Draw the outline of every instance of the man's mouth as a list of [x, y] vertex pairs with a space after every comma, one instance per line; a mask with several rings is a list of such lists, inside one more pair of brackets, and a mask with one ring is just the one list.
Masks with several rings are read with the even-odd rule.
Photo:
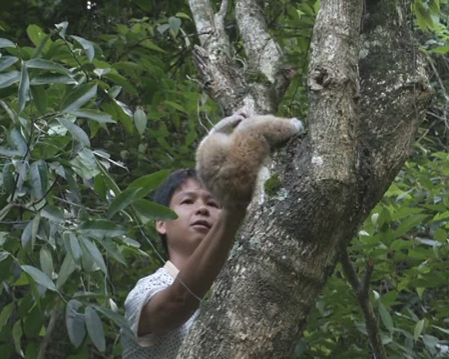
[[211, 226], [207, 221], [203, 220], [199, 220], [195, 221], [192, 225], [192, 226], [197, 227], [203, 227], [209, 229], [211, 228]]

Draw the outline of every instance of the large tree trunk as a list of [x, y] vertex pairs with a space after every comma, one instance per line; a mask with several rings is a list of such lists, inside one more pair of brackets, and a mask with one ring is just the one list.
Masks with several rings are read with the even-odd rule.
[[[400, 8], [393, 0], [367, 0], [365, 10], [361, 0], [322, 0], [314, 31], [308, 78], [309, 100], [309, 132], [304, 138], [292, 140], [285, 150], [273, 157], [270, 167], [271, 178], [279, 178], [276, 195], [261, 192], [254, 200], [237, 244], [214, 289], [213, 295], [205, 305], [178, 358], [224, 358], [288, 358], [306, 325], [306, 319], [328, 276], [332, 273], [341, 250], [355, 234], [360, 225], [391, 183], [407, 157], [417, 129], [431, 96], [423, 61], [415, 49]], [[268, 81], [256, 84], [247, 82], [224, 54], [229, 53], [229, 40], [216, 42], [221, 35], [219, 23], [212, 13], [207, 0], [190, 0], [199, 33], [203, 33], [206, 26], [209, 36], [201, 39], [199, 68], [207, 82], [209, 92], [229, 112], [244, 104], [250, 110], [262, 113], [275, 111], [288, 79], [279, 71], [280, 53], [268, 33], [256, 0], [236, 0], [236, 16], [250, 67], [264, 74]], [[199, 4], [208, 17], [199, 16]], [[221, 46], [227, 49], [217, 55], [216, 49]], [[227, 88], [232, 82], [243, 88]]]

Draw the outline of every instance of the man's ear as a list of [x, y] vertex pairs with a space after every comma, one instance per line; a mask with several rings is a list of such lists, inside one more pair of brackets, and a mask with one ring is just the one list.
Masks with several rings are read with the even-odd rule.
[[156, 229], [161, 235], [165, 235], [166, 234], [166, 230], [165, 221], [160, 220], [156, 220]]

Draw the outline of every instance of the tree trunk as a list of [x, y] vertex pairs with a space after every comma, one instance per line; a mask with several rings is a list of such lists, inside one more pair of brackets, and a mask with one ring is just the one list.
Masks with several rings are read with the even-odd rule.
[[[361, 0], [322, 0], [319, 14], [316, 20], [310, 57], [308, 84], [309, 96], [309, 131], [305, 137], [292, 140], [286, 148], [273, 156], [270, 166], [270, 194], [262, 190], [254, 199], [238, 241], [214, 288], [213, 295], [205, 304], [178, 357], [182, 359], [214, 358], [218, 359], [239, 358], [289, 358], [306, 324], [306, 319], [326, 280], [333, 271], [341, 250], [357, 232], [360, 225], [387, 189], [406, 159], [418, 127], [431, 96], [423, 60], [415, 48], [400, 8], [393, 0], [366, 0], [365, 10]], [[200, 70], [207, 82], [209, 92], [229, 111], [244, 105], [250, 110], [261, 113], [275, 111], [288, 81], [279, 69], [280, 56], [276, 46], [259, 46], [259, 39], [265, 44], [272, 44], [256, 0], [236, 0], [236, 16], [250, 67], [264, 74], [265, 82], [253, 84], [232, 68], [232, 62], [217, 55], [213, 36], [202, 42]], [[208, 8], [210, 2], [203, 0], [190, 0], [198, 31], [206, 24], [209, 34], [218, 34], [213, 21], [198, 20], [197, 7]], [[232, 80], [246, 88], [226, 88]]]

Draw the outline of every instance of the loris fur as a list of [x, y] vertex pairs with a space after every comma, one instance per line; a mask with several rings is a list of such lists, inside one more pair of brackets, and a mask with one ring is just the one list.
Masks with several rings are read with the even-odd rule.
[[248, 204], [251, 200], [256, 183], [259, 170], [264, 160], [270, 153], [272, 147], [301, 132], [303, 128], [302, 122], [295, 118], [288, 119], [269, 115], [258, 115], [247, 118], [244, 112], [239, 112], [232, 116], [225, 118], [215, 125], [208, 135], [203, 139], [198, 148], [196, 156], [196, 167], [198, 175], [205, 186], [224, 207], [242, 204]]

